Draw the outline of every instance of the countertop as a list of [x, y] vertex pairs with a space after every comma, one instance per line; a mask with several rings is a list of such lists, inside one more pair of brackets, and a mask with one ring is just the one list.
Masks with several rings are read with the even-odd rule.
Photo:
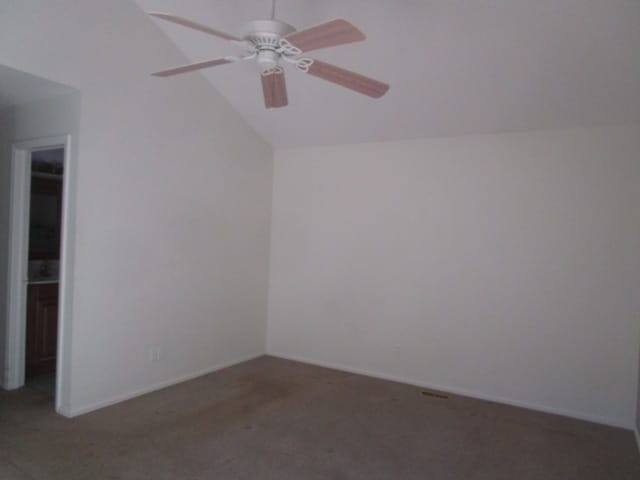
[[48, 284], [59, 283], [59, 279], [57, 278], [39, 278], [37, 279], [31, 279], [27, 281], [27, 285], [31, 285]]

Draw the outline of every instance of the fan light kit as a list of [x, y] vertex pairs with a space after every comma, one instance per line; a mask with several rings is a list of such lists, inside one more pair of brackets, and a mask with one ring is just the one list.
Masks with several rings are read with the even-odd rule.
[[280, 61], [291, 64], [299, 71], [328, 81], [373, 98], [380, 98], [388, 91], [389, 85], [336, 66], [304, 56], [309, 51], [361, 41], [366, 38], [362, 32], [346, 20], [338, 19], [299, 31], [292, 26], [275, 18], [275, 0], [273, 0], [271, 19], [250, 21], [241, 31], [241, 36], [234, 36], [187, 19], [166, 13], [150, 12], [151, 16], [212, 35], [232, 42], [246, 49], [247, 53], [243, 56], [231, 56], [195, 63], [153, 73], [156, 77], [166, 77], [220, 65], [247, 60], [255, 60], [260, 68], [265, 108], [277, 108], [286, 106], [288, 102], [284, 71]]

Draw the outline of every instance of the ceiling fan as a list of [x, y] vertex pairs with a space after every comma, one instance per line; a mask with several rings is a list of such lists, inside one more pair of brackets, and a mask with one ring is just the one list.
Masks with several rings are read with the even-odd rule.
[[275, 0], [273, 0], [271, 19], [252, 21], [245, 25], [238, 37], [172, 14], [153, 12], [148, 12], [151, 16], [209, 34], [234, 43], [246, 49], [247, 53], [243, 56], [228, 56], [177, 67], [152, 73], [158, 77], [166, 77], [225, 64], [246, 60], [255, 60], [260, 68], [265, 107], [269, 109], [283, 107], [288, 104], [288, 100], [284, 72], [280, 61], [294, 65], [298, 71], [320, 78], [373, 98], [379, 98], [387, 92], [389, 85], [350, 71], [303, 55], [310, 51], [364, 40], [366, 35], [346, 20], [338, 19], [299, 31], [292, 26], [275, 18]]

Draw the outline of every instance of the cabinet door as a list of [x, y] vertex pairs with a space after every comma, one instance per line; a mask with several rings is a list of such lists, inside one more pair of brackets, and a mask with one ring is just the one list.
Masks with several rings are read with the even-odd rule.
[[56, 362], [58, 314], [58, 284], [44, 284], [42, 285], [30, 285], [28, 291], [27, 326], [27, 342], [26, 373], [27, 377], [42, 373], [46, 373], [55, 371]]

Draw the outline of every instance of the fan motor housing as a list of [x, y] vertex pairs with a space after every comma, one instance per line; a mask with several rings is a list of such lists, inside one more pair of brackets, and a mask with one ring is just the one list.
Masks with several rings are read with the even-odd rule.
[[257, 62], [262, 72], [270, 71], [277, 67], [280, 56], [280, 54], [272, 50], [265, 49], [258, 52], [257, 57]]
[[242, 38], [254, 44], [258, 51], [265, 50], [276, 50], [279, 46], [279, 39], [297, 30], [294, 27], [282, 21], [273, 19], [275, 20], [260, 20], [252, 21], [245, 25], [242, 31]]

